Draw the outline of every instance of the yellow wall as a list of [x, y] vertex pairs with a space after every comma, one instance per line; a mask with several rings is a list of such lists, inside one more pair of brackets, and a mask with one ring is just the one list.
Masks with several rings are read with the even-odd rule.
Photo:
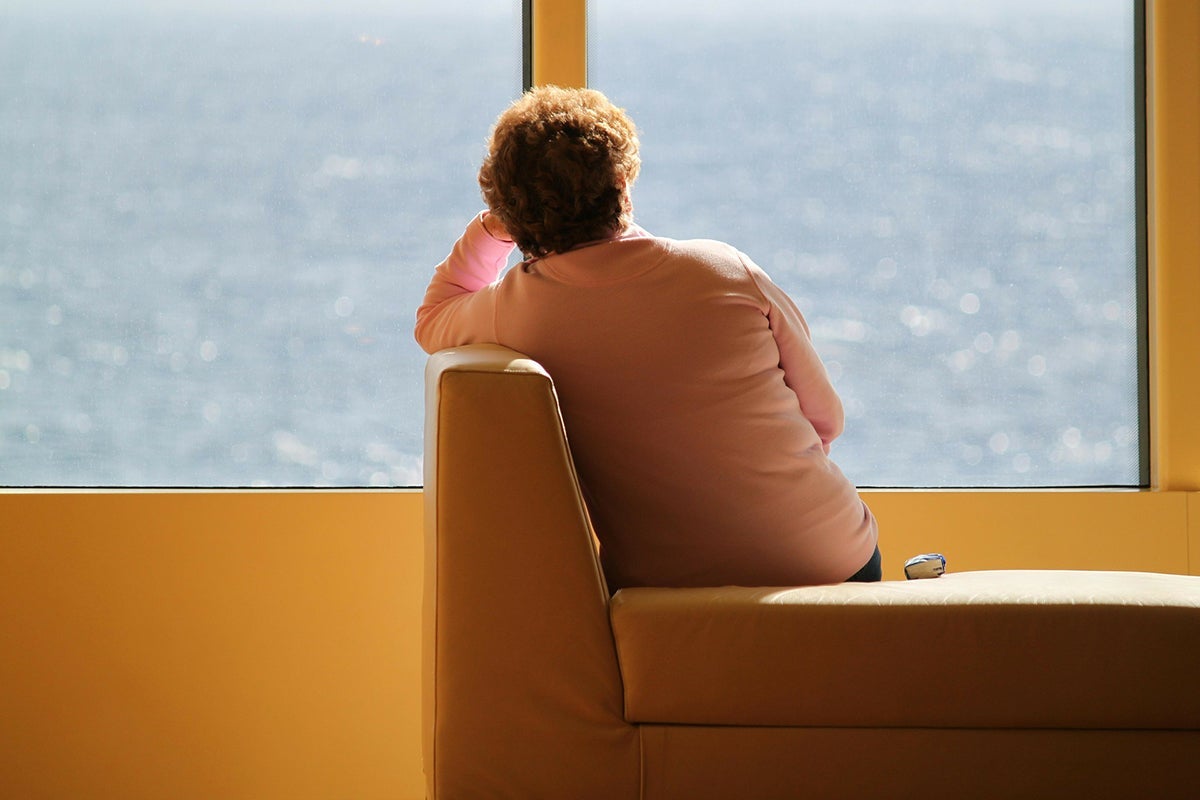
[[[418, 492], [14, 492], [0, 493], [0, 797], [179, 798], [421, 798], [419, 646], [422, 493]], [[1137, 569], [1200, 573], [1200, 425], [1192, 398], [1200, 395], [1200, 328], [1194, 311], [1200, 291], [1200, 65], [1194, 47], [1200, 39], [1200, 4], [1189, 0], [1153, 1], [1152, 259], [1155, 492], [872, 492], [865, 495], [882, 522], [887, 577], [897, 577], [903, 557], [933, 549], [947, 553], [952, 569], [1025, 568]], [[570, 84], [584, 80], [580, 59], [555, 47], [580, 47], [583, 0], [541, 0], [537, 81]]]
[[[420, 798], [424, 790], [420, 768], [420, 600], [422, 494], [402, 490], [366, 492], [0, 493], [0, 797], [111, 798]], [[1188, 524], [1188, 507], [1200, 518], [1200, 492], [865, 492], [881, 521], [887, 578], [898, 578], [904, 557], [933, 549], [947, 553], [952, 569], [1013, 568], [1094, 568], [1187, 572], [1189, 541], [1194, 560], [1200, 549], [1200, 526]]]
[[419, 658], [421, 492], [0, 493], [0, 798], [421, 798]]
[[1200, 493], [1189, 493], [1188, 498], [1187, 516], [1188, 528], [1188, 574], [1200, 575]]
[[1069, 569], [1130, 570], [1190, 574], [1188, 494], [1180, 492], [1126, 492], [1042, 491], [1004, 492], [938, 492], [935, 505], [924, 492], [863, 492], [879, 520], [886, 578], [901, 580], [903, 560], [915, 554], [932, 551], [946, 554], [950, 570], [1011, 569]]

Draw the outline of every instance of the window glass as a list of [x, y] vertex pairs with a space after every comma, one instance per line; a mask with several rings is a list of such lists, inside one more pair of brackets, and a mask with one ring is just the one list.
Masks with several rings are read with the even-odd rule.
[[436, 3], [203, 0], [87, 2], [16, 0], [0, 11], [0, 335], [0, 485], [100, 486], [419, 485], [424, 355], [412, 340], [412, 322], [429, 274], [481, 203], [474, 178], [490, 121], [520, 90], [520, 4], [514, 0], [446, 0]]
[[641, 129], [644, 165], [633, 195], [638, 221], [659, 236], [723, 238], [746, 252], [798, 301], [847, 408], [847, 431], [833, 455], [857, 484], [883, 486], [1014, 486], [1136, 485], [1142, 482], [1140, 387], [1135, 10], [1130, 0], [926, 0], [919, 2], [806, 0], [644, 4], [633, 0], [596, 0], [591, 5], [589, 80], [629, 111]]

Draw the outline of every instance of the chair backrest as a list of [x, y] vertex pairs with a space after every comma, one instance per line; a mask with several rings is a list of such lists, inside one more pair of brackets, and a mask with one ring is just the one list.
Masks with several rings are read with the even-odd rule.
[[636, 796], [640, 770], [636, 730], [623, 720], [623, 695], [609, 617], [608, 596], [550, 377], [536, 362], [498, 345], [471, 345], [435, 353], [426, 367], [425, 478], [424, 752], [428, 797], [570, 797], [574, 798]]

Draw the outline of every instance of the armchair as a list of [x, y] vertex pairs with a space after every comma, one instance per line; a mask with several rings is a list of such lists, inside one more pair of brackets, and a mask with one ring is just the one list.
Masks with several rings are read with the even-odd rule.
[[936, 580], [804, 587], [635, 588], [608, 594], [550, 376], [533, 360], [497, 345], [472, 345], [439, 352], [428, 361], [425, 459], [424, 760], [429, 800], [480, 798], [815, 798], [905, 796], [957, 798], [1193, 797], [1200, 748], [1200, 578], [1140, 573], [1006, 571], [952, 573]]

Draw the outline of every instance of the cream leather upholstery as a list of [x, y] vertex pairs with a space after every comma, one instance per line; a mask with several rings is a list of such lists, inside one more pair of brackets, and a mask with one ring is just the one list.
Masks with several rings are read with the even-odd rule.
[[1126, 573], [1038, 572], [962, 572], [931, 581], [793, 588], [627, 589], [608, 597], [549, 375], [529, 358], [496, 345], [472, 345], [435, 354], [427, 366], [424, 759], [430, 800], [483, 798], [1116, 797], [1192, 797], [1200, 744], [1200, 578]]
[[[1200, 642], [1200, 596], [1195, 579], [1135, 573], [1006, 571], [950, 574], [934, 580], [790, 588], [632, 589], [619, 592], [612, 602], [612, 619], [625, 689], [627, 720], [640, 723], [761, 726], [1113, 729], [1131, 728], [1186, 729], [1200, 722], [1196, 643]], [[1191, 592], [1171, 591], [1181, 583], [1192, 584]]]

